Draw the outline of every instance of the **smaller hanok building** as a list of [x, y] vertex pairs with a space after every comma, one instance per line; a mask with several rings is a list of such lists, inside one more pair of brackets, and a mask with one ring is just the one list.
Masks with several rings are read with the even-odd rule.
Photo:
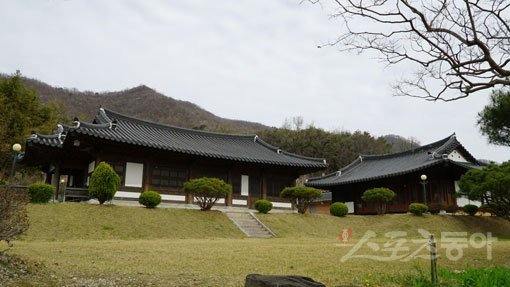
[[99, 163], [104, 161], [110, 164], [120, 177], [121, 185], [116, 194], [116, 198], [137, 198], [141, 192], [151, 190], [161, 193], [163, 200], [178, 203], [192, 203], [193, 198], [182, 191], [183, 183], [191, 178], [212, 177], [222, 179], [233, 186], [233, 194], [217, 203], [227, 205], [253, 207], [255, 201], [262, 198], [270, 200], [275, 208], [290, 208], [291, 204], [286, 199], [280, 198], [279, 194], [284, 187], [293, 186], [299, 176], [325, 169], [327, 165], [324, 159], [312, 158], [286, 152], [265, 142], [256, 135], [230, 135], [183, 128], [159, 124], [124, 115], [107, 109], [100, 108], [92, 123], [88, 123], [75, 118], [73, 125], [59, 125], [54, 135], [33, 134], [26, 140], [26, 150], [22, 162], [26, 165], [40, 167], [46, 174], [46, 182], [55, 185], [58, 197], [65, 195], [70, 196], [81, 190], [87, 194], [87, 188], [91, 174]]
[[324, 176], [309, 179], [305, 185], [325, 190], [332, 191], [332, 202], [345, 202], [354, 214], [376, 214], [375, 206], [365, 203], [361, 198], [364, 192], [369, 189], [383, 187], [393, 190], [397, 194], [387, 206], [387, 212], [400, 213], [408, 212], [409, 203], [427, 203], [431, 212], [437, 212], [441, 211], [454, 212], [458, 209], [456, 194], [458, 190], [457, 181], [467, 170], [481, 167], [480, 163], [465, 149], [453, 134], [445, 139], [407, 151], [397, 153], [380, 155], [362, 155], [350, 164], [338, 171]]

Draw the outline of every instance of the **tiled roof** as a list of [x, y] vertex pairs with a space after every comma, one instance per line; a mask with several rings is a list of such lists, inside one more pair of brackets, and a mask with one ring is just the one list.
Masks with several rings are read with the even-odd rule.
[[[351, 183], [362, 182], [395, 176], [411, 173], [446, 162], [454, 164], [464, 168], [469, 169], [480, 167], [478, 162], [457, 140], [455, 134], [439, 141], [404, 152], [381, 155], [363, 155], [339, 171], [320, 177], [309, 179], [304, 185], [321, 188], [343, 185]], [[447, 157], [454, 150], [459, 150], [469, 163], [454, 161]]]
[[328, 167], [324, 159], [306, 157], [283, 151], [276, 147], [270, 145], [255, 135], [235, 135], [215, 133], [177, 127], [159, 124], [131, 117], [109, 110], [100, 108], [92, 124], [76, 119], [73, 126], [61, 125], [54, 135], [44, 135], [34, 134], [28, 138], [27, 142], [54, 147], [62, 147], [65, 143], [65, 138], [71, 134], [80, 134], [122, 143], [199, 156], [245, 162], [320, 169]]

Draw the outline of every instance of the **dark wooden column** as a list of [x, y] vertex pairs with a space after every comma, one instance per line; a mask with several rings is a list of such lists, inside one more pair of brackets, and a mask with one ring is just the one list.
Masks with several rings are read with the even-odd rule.
[[51, 184], [52, 180], [52, 174], [49, 172], [46, 173], [45, 183], [47, 184]]
[[[227, 195], [225, 199], [225, 205], [228, 206], [232, 206], [233, 199], [232, 195], [233, 191]], [[231, 185], [232, 187], [232, 171], [231, 173], [232, 168], [230, 167], [227, 172], [227, 183]]]
[[60, 163], [56, 163], [55, 166], [55, 170], [53, 176], [52, 182], [54, 186], [55, 190], [54, 200], [58, 200], [59, 191], [60, 183]]
[[151, 188], [151, 184], [152, 184], [151, 180], [152, 168], [151, 162], [150, 160], [146, 160], [145, 162], [144, 160], [143, 177], [143, 183], [142, 192], [149, 191]]
[[[191, 159], [188, 162], [188, 180], [191, 180], [193, 177], [193, 163]], [[185, 203], [188, 204], [193, 204], [193, 195], [187, 192], [185, 195]]]
[[262, 172], [261, 181], [261, 191], [262, 199], [267, 199], [267, 179], [266, 172], [264, 171]]

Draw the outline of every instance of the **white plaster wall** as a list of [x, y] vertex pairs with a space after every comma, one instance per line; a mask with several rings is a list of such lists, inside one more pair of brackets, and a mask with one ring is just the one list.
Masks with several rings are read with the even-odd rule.
[[249, 192], [249, 176], [247, 175], [242, 175], [241, 178], [241, 195], [246, 196], [248, 196]]
[[448, 156], [448, 160], [449, 159], [453, 161], [460, 162], [468, 162], [457, 150], [453, 150]]
[[233, 205], [242, 205], [246, 206], [247, 204], [247, 200], [233, 199]]
[[183, 195], [173, 195], [161, 194], [162, 200], [169, 200], [176, 201], [180, 201], [184, 202], [185, 200], [185, 196]]
[[350, 202], [345, 202], [345, 204], [346, 204], [348, 208], [348, 212], [349, 214], [353, 214], [354, 212], [354, 202], [352, 201]]
[[127, 162], [126, 165], [126, 171], [125, 186], [134, 187], [142, 187], [143, 177], [143, 164], [141, 163], [137, 163]]
[[273, 206], [273, 207], [284, 208], [290, 208], [292, 207], [291, 203], [279, 202], [272, 202]]
[[95, 161], [93, 161], [89, 163], [88, 168], [88, 173], [92, 173], [94, 171], [95, 167]]
[[141, 193], [135, 192], [118, 191], [115, 193], [115, 197], [118, 198], [134, 198], [138, 199]]

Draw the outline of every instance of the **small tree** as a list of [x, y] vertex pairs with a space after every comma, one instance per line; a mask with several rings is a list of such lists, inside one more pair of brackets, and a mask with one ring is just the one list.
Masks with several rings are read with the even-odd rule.
[[4, 79], [0, 79], [0, 113], [1, 117], [0, 122], [0, 179], [6, 181], [9, 172], [12, 159], [12, 144], [16, 142], [23, 143], [33, 130], [34, 131], [46, 134], [51, 132], [55, 127], [58, 122], [65, 122], [67, 120], [62, 109], [56, 105], [51, 103], [43, 104], [39, 99], [35, 92], [24, 85], [22, 76], [18, 70], [15, 74]]
[[387, 188], [374, 188], [365, 191], [362, 196], [362, 200], [368, 203], [374, 203], [376, 207], [377, 213], [378, 214], [384, 214], [386, 210], [386, 206], [387, 202], [391, 201], [395, 195], [395, 193], [391, 190]]
[[300, 186], [298, 187], [287, 187], [283, 189], [280, 195], [281, 197], [290, 199], [291, 201], [297, 208], [299, 213], [303, 214], [307, 211], [314, 200], [322, 196], [322, 192], [319, 190], [314, 188], [308, 187]]
[[459, 186], [460, 190], [459, 195], [466, 196], [471, 200], [476, 200], [482, 202], [485, 206], [490, 207], [491, 211], [496, 215], [510, 220], [510, 162], [506, 162], [500, 165], [491, 165], [479, 170], [469, 170], [459, 181]]
[[510, 146], [510, 117], [508, 116], [510, 113], [510, 88], [502, 89], [501, 90], [493, 91], [490, 102], [478, 115], [478, 124], [482, 133], [488, 137], [489, 142], [500, 145]]
[[221, 198], [225, 198], [228, 194], [232, 192], [232, 185], [225, 183], [222, 179], [202, 177], [204, 178], [199, 178], [190, 180], [184, 183], [184, 191], [192, 194], [200, 207], [202, 211], [207, 211], [211, 209], [217, 201]]
[[96, 168], [92, 174], [90, 179], [89, 190], [89, 196], [98, 200], [100, 204], [113, 199], [118, 187], [120, 184], [120, 178], [110, 165], [102, 161]]
[[26, 207], [28, 200], [28, 195], [25, 193], [17, 192], [11, 189], [2, 188], [0, 191], [0, 241], [6, 241], [10, 247], [12, 245], [11, 241], [17, 238], [28, 229], [29, 223]]

